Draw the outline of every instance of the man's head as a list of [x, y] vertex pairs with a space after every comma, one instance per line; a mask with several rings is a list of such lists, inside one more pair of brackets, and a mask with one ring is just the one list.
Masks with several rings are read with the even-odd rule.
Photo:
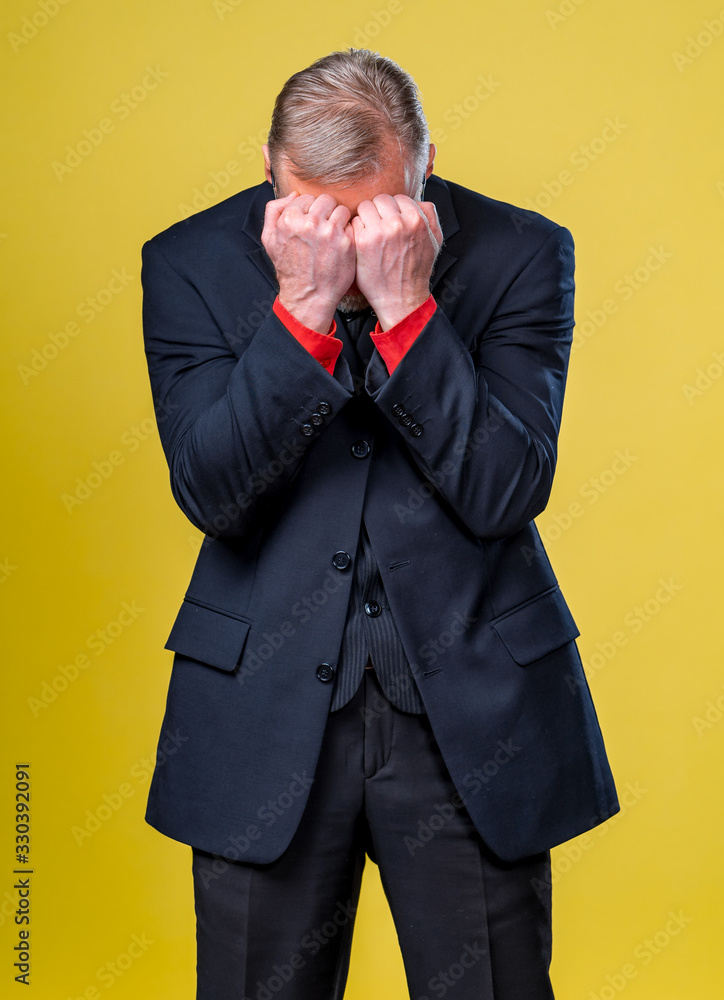
[[392, 60], [364, 49], [352, 49], [332, 53], [292, 76], [286, 83], [276, 100], [265, 155], [266, 178], [276, 180], [277, 194], [286, 194], [296, 182], [313, 182], [327, 190], [353, 188], [363, 181], [372, 183], [384, 174], [402, 184], [396, 191], [417, 198], [421, 197], [424, 180], [432, 171], [434, 148], [430, 145], [428, 128], [414, 80]]
[[[359, 203], [381, 194], [404, 194], [414, 199], [422, 200], [425, 180], [432, 173], [435, 153], [414, 79], [391, 60], [365, 49], [351, 49], [326, 55], [307, 68], [291, 76], [276, 99], [267, 145], [263, 146], [266, 179], [274, 185], [275, 197], [282, 198], [294, 191], [316, 197], [328, 192], [355, 217]], [[338, 305], [346, 313], [369, 305], [354, 283]]]

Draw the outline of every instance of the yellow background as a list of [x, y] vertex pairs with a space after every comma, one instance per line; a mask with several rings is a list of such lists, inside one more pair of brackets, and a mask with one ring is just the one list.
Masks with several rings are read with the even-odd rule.
[[[22, 0], [2, 6], [1, 19], [4, 167], [0, 249], [5, 275], [3, 504], [0, 592], [4, 613], [3, 723], [0, 781], [0, 995], [24, 995], [12, 976], [12, 818], [14, 763], [29, 760], [33, 779], [32, 994], [40, 998], [191, 998], [194, 994], [194, 931], [189, 848], [162, 837], [142, 821], [150, 771], [173, 655], [162, 648], [190, 575], [200, 536], [174, 505], [155, 427], [141, 339], [140, 244], [198, 206], [215, 202], [263, 178], [260, 152], [274, 98], [287, 76], [334, 48], [365, 44], [395, 58], [417, 78], [438, 144], [437, 172], [501, 200], [530, 205], [572, 230], [577, 246], [577, 327], [554, 495], [539, 521], [555, 568], [581, 630], [581, 647], [625, 809], [616, 820], [554, 852], [554, 979], [558, 1000], [720, 998], [723, 877], [721, 859], [724, 680], [722, 668], [722, 412], [724, 361], [721, 290], [724, 154], [721, 124], [724, 54], [724, 10], [705, 0], [526, 0], [507, 4], [385, 0], [327, 4], [125, 0], [124, 4]], [[400, 957], [376, 872], [368, 866], [347, 997], [405, 997]], [[91, 477], [82, 503], [68, 500]], [[79, 165], [58, 170], [75, 148]]]

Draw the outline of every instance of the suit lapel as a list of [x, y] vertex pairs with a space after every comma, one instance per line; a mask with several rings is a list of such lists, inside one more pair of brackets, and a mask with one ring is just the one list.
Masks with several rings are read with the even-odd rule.
[[449, 250], [448, 241], [459, 232], [460, 228], [447, 185], [443, 180], [433, 175], [426, 182], [426, 199], [430, 201], [435, 205], [443, 234], [443, 246], [435, 264], [431, 280], [431, 290], [434, 295], [446, 273], [458, 258]]
[[247, 213], [242, 225], [242, 230], [257, 246], [248, 251], [247, 255], [249, 260], [261, 273], [275, 290], [279, 290], [273, 265], [261, 242], [261, 234], [263, 229], [266, 204], [274, 198], [272, 186], [266, 182], [257, 186], [257, 191], [249, 206]]

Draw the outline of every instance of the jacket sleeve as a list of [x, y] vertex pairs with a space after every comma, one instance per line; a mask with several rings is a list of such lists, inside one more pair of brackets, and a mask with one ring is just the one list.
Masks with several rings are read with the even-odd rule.
[[380, 358], [374, 355], [367, 372], [367, 391], [402, 436], [419, 468], [475, 536], [487, 539], [509, 536], [523, 527], [545, 508], [552, 485], [573, 325], [574, 269], [573, 239], [567, 229], [559, 227], [548, 236], [508, 286], [481, 334], [460, 331], [477, 342], [471, 353], [440, 307], [390, 377]]
[[170, 264], [154, 239], [143, 246], [143, 320], [145, 349], [160, 438], [170, 470], [171, 489], [178, 504], [195, 527], [214, 537], [240, 537], [253, 528], [257, 513], [270, 497], [283, 491], [299, 470], [309, 450], [352, 394], [342, 377], [332, 377], [286, 329], [271, 308], [240, 358], [235, 354], [203, 296], [191, 279]]

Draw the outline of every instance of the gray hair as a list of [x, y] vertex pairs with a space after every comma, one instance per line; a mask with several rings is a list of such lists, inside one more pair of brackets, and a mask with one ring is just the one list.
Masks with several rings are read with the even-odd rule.
[[408, 184], [421, 182], [427, 165], [429, 152], [429, 132], [417, 87], [412, 77], [392, 60], [366, 49], [350, 49], [329, 54], [289, 78], [275, 101], [268, 141], [271, 168], [285, 160], [298, 179], [342, 186], [380, 173], [388, 163], [390, 145], [396, 146], [404, 164]]

